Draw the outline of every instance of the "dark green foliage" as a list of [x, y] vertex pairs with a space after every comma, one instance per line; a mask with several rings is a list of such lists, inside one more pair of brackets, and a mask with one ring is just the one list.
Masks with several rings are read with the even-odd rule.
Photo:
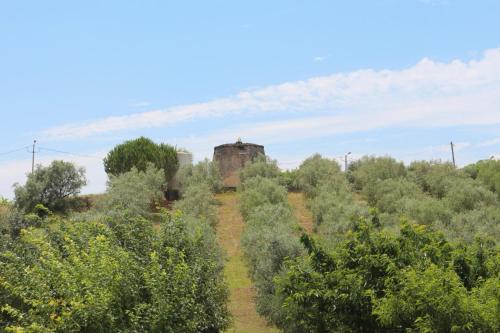
[[69, 162], [59, 161], [54, 161], [47, 167], [37, 166], [33, 173], [27, 175], [27, 180], [24, 186], [14, 184], [15, 200], [15, 206], [19, 209], [25, 212], [31, 212], [37, 204], [41, 204], [55, 212], [65, 212], [72, 207], [75, 197], [86, 183], [85, 172], [84, 168], [78, 168], [73, 164]]
[[156, 168], [164, 171], [166, 181], [170, 180], [178, 169], [178, 163], [176, 150], [172, 146], [165, 144], [157, 144], [145, 137], [141, 137], [136, 139], [127, 141], [114, 147], [107, 155], [104, 159], [104, 165], [106, 173], [116, 176], [129, 171], [134, 167], [141, 171], [145, 171], [149, 163], [153, 163]]
[[[483, 270], [482, 276], [468, 291], [458, 273], [463, 272], [463, 267], [450, 265], [458, 256], [456, 247], [445, 241], [443, 237], [427, 230], [422, 226], [403, 225], [399, 236], [394, 236], [381, 231], [374, 230], [372, 224], [361, 220], [356, 224], [353, 232], [331, 253], [325, 252], [308, 237], [304, 236], [303, 241], [309, 252], [309, 256], [288, 263], [289, 272], [278, 279], [278, 292], [284, 298], [283, 305], [287, 320], [282, 327], [287, 331], [318, 332], [380, 332], [401, 331], [418, 332], [427, 331], [446, 332], [459, 331], [496, 332], [499, 324], [490, 319], [498, 315], [499, 300], [491, 284], [498, 284], [498, 259], [491, 244], [480, 255], [482, 263], [467, 260], [468, 271]], [[476, 294], [486, 295], [484, 300], [478, 301]], [[491, 308], [483, 307], [484, 302], [491, 304]]]

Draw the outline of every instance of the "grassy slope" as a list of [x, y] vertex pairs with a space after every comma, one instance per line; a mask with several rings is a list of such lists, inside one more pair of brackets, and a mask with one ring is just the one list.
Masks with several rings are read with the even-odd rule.
[[298, 192], [293, 192], [288, 194], [288, 200], [292, 207], [294, 211], [296, 217], [299, 222], [300, 226], [310, 235], [313, 231], [313, 218], [311, 213], [306, 206], [306, 199], [302, 193]]
[[230, 289], [230, 300], [229, 309], [233, 316], [234, 325], [228, 332], [235, 333], [258, 333], [279, 332], [277, 329], [267, 326], [265, 320], [257, 314], [254, 301], [255, 294], [255, 290], [252, 286], [252, 282], [248, 277], [248, 270], [243, 259], [243, 254], [240, 245], [240, 238], [244, 227], [244, 223], [239, 211], [239, 196], [235, 193], [223, 193], [215, 197], [220, 201], [219, 214], [219, 222], [217, 226], [217, 234], [220, 245], [226, 252], [228, 256], [228, 261], [225, 268], [225, 273]]

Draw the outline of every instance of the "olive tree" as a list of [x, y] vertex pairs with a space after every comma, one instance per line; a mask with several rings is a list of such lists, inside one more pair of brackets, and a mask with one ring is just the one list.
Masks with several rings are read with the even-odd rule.
[[82, 167], [76, 167], [73, 163], [57, 160], [46, 167], [38, 165], [33, 173], [27, 175], [27, 180], [25, 185], [14, 184], [15, 200], [15, 207], [26, 212], [32, 211], [37, 204], [42, 204], [46, 207], [55, 212], [64, 212], [71, 206], [71, 199], [79, 193], [81, 188], [87, 183], [85, 176], [85, 169]]

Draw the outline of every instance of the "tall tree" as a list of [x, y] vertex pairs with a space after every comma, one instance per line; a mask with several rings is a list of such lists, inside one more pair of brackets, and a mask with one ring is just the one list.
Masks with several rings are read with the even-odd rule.
[[163, 169], [165, 176], [165, 180], [169, 181], [177, 171], [178, 165], [177, 155], [174, 147], [167, 144], [157, 144], [145, 137], [140, 137], [136, 139], [127, 141], [114, 147], [107, 155], [104, 159], [105, 172], [116, 176], [129, 171], [134, 167], [141, 171], [145, 171], [147, 167], [148, 163], [152, 163], [159, 169]]

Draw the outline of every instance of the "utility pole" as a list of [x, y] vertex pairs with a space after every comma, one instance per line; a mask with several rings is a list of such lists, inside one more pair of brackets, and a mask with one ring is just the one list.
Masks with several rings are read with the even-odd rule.
[[32, 154], [32, 175], [34, 171], [35, 155], [35, 148], [36, 140], [33, 141]]
[[348, 161], [347, 160], [349, 154], [350, 156], [351, 152], [347, 152], [349, 153], [345, 154], [344, 158], [345, 160], [345, 172], [347, 172], [348, 165]]
[[450, 142], [452, 157], [453, 165], [456, 169], [455, 157], [454, 150], [454, 146], [453, 142]]

